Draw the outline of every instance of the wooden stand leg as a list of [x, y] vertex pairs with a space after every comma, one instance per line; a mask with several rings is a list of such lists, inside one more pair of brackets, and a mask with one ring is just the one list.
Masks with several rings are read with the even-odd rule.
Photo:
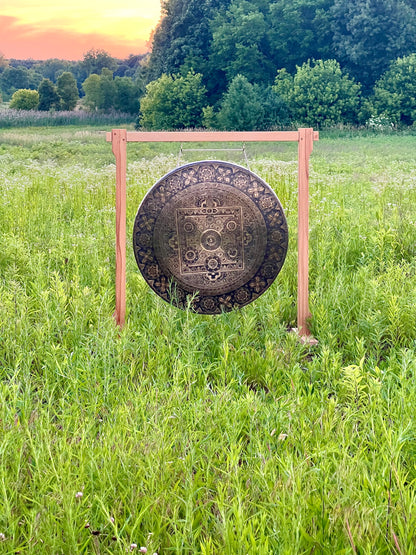
[[116, 272], [115, 295], [115, 310], [114, 317], [118, 326], [123, 327], [125, 322], [126, 306], [126, 176], [127, 154], [127, 131], [124, 129], [114, 129], [112, 132], [112, 147], [113, 153], [116, 159]]
[[298, 288], [297, 311], [297, 323], [298, 327], [296, 331], [305, 342], [314, 342], [308, 324], [308, 320], [311, 316], [309, 308], [309, 160], [313, 147], [313, 129], [307, 129], [303, 128], [299, 129], [298, 154]]

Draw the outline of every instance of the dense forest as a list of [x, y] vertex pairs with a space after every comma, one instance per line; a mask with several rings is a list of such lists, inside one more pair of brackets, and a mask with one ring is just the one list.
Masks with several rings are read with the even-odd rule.
[[[79, 96], [84, 97], [83, 108], [104, 110], [115, 109], [138, 114], [138, 125], [149, 129], [196, 127], [243, 129], [259, 129], [304, 124], [319, 127], [341, 123], [355, 125], [375, 121], [393, 125], [412, 125], [416, 117], [416, 0], [185, 0], [162, 0], [162, 17], [151, 38], [151, 52], [143, 56], [131, 56], [125, 60], [116, 60], [103, 51], [89, 51], [79, 63], [59, 60], [35, 61], [0, 60], [0, 86], [4, 100], [9, 100], [17, 89], [37, 89], [39, 107], [42, 97], [53, 98], [53, 89], [62, 73], [70, 73], [74, 78]], [[58, 89], [54, 102], [43, 104], [55, 108], [64, 106]]]
[[244, 75], [251, 83], [272, 84], [278, 69], [284, 68], [292, 74], [296, 68], [309, 60], [326, 60], [335, 58], [345, 70], [368, 90], [388, 68], [391, 61], [416, 51], [416, 2], [412, 0], [226, 0], [168, 0], [163, 3], [163, 17], [154, 34], [152, 51], [149, 62], [149, 72], [152, 79], [160, 77], [162, 73], [171, 74], [191, 68], [205, 76], [204, 81], [210, 95], [217, 95], [224, 91], [227, 84], [238, 74]]

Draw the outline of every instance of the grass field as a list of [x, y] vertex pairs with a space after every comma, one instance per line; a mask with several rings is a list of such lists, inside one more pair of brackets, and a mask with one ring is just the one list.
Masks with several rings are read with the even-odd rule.
[[[285, 209], [291, 234], [288, 258], [274, 285], [260, 299], [241, 310], [210, 318], [169, 307], [146, 286], [136, 267], [129, 236], [127, 278], [127, 324], [121, 332], [114, 326], [114, 158], [102, 132], [91, 127], [0, 129], [0, 554], [120, 554], [146, 547], [148, 553], [219, 555], [416, 553], [416, 136], [393, 135], [321, 135], [311, 159], [311, 328], [319, 343], [315, 348], [302, 345], [287, 330], [296, 324], [297, 153], [295, 144], [247, 145], [250, 169], [263, 177], [275, 190]], [[146, 190], [160, 177], [178, 164], [178, 145], [133, 145], [129, 145], [128, 188], [128, 230]]]

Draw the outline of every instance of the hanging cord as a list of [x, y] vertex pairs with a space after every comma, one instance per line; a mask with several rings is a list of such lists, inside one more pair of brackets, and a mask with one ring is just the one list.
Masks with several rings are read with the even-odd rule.
[[177, 160], [177, 166], [178, 168], [181, 164], [183, 149], [183, 145], [181, 142], [180, 147]]
[[247, 152], [245, 147], [245, 143], [243, 143], [242, 150], [243, 151], [246, 164], [247, 168], [250, 170], [249, 161], [248, 162]]
[[182, 161], [182, 154], [185, 152], [205, 152], [209, 151], [230, 152], [242, 152], [244, 157], [246, 166], [250, 170], [248, 158], [246, 148], [244, 142], [241, 148], [193, 148], [187, 149], [183, 148], [183, 144], [181, 143], [178, 155], [177, 164], [178, 168]]

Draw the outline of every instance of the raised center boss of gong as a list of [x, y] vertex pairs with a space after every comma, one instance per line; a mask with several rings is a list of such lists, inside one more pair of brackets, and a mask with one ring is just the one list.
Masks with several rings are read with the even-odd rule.
[[202, 233], [201, 238], [201, 244], [204, 249], [211, 251], [218, 249], [221, 245], [221, 235], [217, 231], [212, 229], [209, 229]]

